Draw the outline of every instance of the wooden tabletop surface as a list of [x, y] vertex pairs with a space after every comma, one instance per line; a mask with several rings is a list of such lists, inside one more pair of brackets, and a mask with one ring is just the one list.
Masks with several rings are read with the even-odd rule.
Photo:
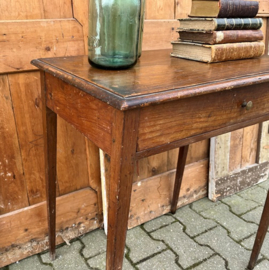
[[129, 69], [119, 71], [98, 69], [89, 65], [87, 56], [83, 56], [52, 58], [48, 58], [33, 60], [32, 64], [47, 72], [48, 72], [72, 85], [113, 106], [118, 109], [123, 110], [155, 104], [209, 93], [227, 90], [238, 87], [265, 82], [269, 82], [269, 56], [264, 56], [259, 58], [224, 62], [209, 64], [176, 58], [170, 57], [170, 50], [145, 51], [136, 65]]

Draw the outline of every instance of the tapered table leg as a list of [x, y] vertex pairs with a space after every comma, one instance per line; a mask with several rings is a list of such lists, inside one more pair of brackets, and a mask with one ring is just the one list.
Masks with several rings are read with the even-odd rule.
[[46, 106], [46, 97], [44, 87], [44, 77], [42, 77], [42, 86], [43, 116], [43, 123], [44, 141], [45, 163], [45, 177], [46, 181], [47, 203], [47, 215], [48, 223], [49, 245], [49, 250], [51, 259], [54, 260], [55, 258], [56, 234], [56, 158], [57, 136], [57, 115], [51, 110]]
[[114, 120], [114, 127], [112, 133], [111, 173], [111, 178], [109, 182], [108, 201], [108, 225], [107, 248], [106, 270], [118, 270], [122, 269], [122, 265], [124, 254], [126, 236], [132, 187], [135, 158], [137, 135], [137, 114], [135, 110], [133, 111], [129, 111], [125, 113], [116, 111]]
[[176, 174], [174, 186], [173, 195], [171, 206], [171, 213], [173, 214], [175, 213], [177, 209], [177, 205], [180, 191], [185, 166], [188, 152], [189, 145], [185, 145], [187, 146], [180, 147], [178, 156], [178, 160]]
[[263, 211], [260, 222], [254, 245], [252, 251], [248, 267], [248, 269], [253, 269], [255, 265], [261, 249], [264, 239], [268, 229], [269, 223], [269, 190], [267, 196], [267, 197]]

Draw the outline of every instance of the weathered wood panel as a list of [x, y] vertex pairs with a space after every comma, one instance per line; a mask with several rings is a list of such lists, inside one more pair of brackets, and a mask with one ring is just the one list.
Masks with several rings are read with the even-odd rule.
[[44, 164], [44, 154], [43, 156], [44, 148], [43, 134], [42, 119], [42, 106], [40, 88], [40, 76], [39, 72], [30, 72], [28, 73], [17, 73], [8, 75], [16, 123], [24, 171], [24, 175], [26, 180], [28, 197], [30, 205], [32, 205], [44, 201], [46, 197], [46, 193], [44, 175], [45, 171]]
[[[0, 251], [1, 255], [0, 266], [1, 267], [21, 259], [27, 257], [45, 250], [48, 248], [48, 238], [46, 202], [44, 202], [4, 215], [0, 215]], [[56, 222], [57, 236], [57, 244], [68, 241], [85, 233], [99, 227], [97, 215], [98, 214], [97, 203], [96, 204], [97, 198], [95, 192], [88, 188], [65, 195], [57, 198], [57, 218]]]
[[[133, 184], [128, 228], [131, 228], [157, 217], [166, 213], [170, 212], [173, 190], [175, 175], [175, 170], [173, 170], [156, 176], [139, 181]], [[181, 191], [179, 196], [178, 207], [179, 207], [206, 196], [207, 192], [208, 166], [208, 160], [206, 159], [186, 166], [182, 182]]]
[[265, 121], [267, 122], [264, 122], [262, 127], [261, 136], [260, 148], [259, 155], [258, 160], [259, 158], [259, 163], [263, 163], [264, 162], [269, 161], [269, 121]]
[[47, 0], [30, 0], [32, 1], [26, 0], [10, 0], [8, 1], [0, 1], [0, 20], [25, 20], [42, 19], [65, 18], [69, 18], [73, 17], [72, 12], [72, 0], [59, 0], [55, 1]]
[[37, 69], [29, 63], [33, 58], [38, 58], [75, 55], [80, 55], [84, 54], [84, 44], [82, 28], [80, 24], [74, 19], [63, 19], [61, 20], [40, 20], [18, 21], [0, 21], [0, 32], [1, 54], [0, 73], [23, 71]]
[[146, 0], [145, 15], [145, 19], [155, 20], [174, 19], [174, 11], [175, 1], [173, 0], [157, 0], [159, 1], [153, 0]]
[[17, 131], [12, 104], [8, 79], [8, 75], [0, 76], [0, 147], [0, 214], [2, 214], [26, 207], [29, 203], [28, 202], [26, 186], [21, 156], [20, 147], [18, 142]]

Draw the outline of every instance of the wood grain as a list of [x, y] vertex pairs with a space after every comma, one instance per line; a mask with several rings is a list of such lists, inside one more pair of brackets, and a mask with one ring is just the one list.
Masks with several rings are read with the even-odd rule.
[[42, 108], [40, 82], [40, 72], [30, 72], [28, 73], [22, 73], [8, 74], [9, 82], [13, 105], [20, 148], [23, 164], [25, 178], [27, 185], [27, 192], [30, 205], [32, 205], [44, 201], [46, 197], [45, 180], [44, 155], [43, 156], [44, 146], [42, 122]]
[[263, 123], [261, 137], [260, 147], [259, 156], [259, 163], [263, 163], [264, 162], [269, 161], [269, 121], [267, 121]]
[[181, 18], [187, 18], [190, 13], [191, 9], [191, 1], [187, 0], [175, 0], [176, 4], [176, 16], [175, 14], [176, 19]]
[[[4, 266], [24, 258], [41, 252], [48, 249], [48, 236], [46, 204], [47, 203], [43, 202], [26, 208], [15, 211], [11, 213], [0, 216], [0, 250], [1, 254], [0, 267], [4, 267]], [[73, 239], [99, 227], [97, 215], [98, 214], [96, 193], [89, 188], [81, 190], [57, 198], [57, 218], [56, 222], [57, 240], [57, 244]]]
[[30, 63], [31, 59], [42, 57], [68, 56], [73, 55], [84, 55], [84, 44], [82, 28], [80, 24], [75, 19], [68, 19], [56, 20], [50, 19], [52, 20], [40, 20], [18, 21], [0, 21], [0, 36], [2, 60], [0, 64], [0, 73], [23, 71], [36, 69]]
[[59, 194], [63, 195], [89, 186], [89, 180], [85, 138], [83, 134], [82, 134], [72, 126], [65, 121], [60, 117], [58, 117], [57, 136], [57, 175], [59, 187]]
[[0, 214], [2, 214], [26, 207], [29, 205], [23, 168], [20, 147], [18, 141], [17, 131], [12, 104], [9, 85], [8, 76], [6, 75], [0, 77], [0, 126], [0, 190]]
[[[175, 169], [156, 176], [142, 180], [133, 184], [130, 210], [128, 228], [132, 228], [166, 213], [170, 212], [173, 188], [175, 177]], [[181, 188], [179, 200], [177, 207], [179, 207], [206, 196], [207, 194], [208, 168], [208, 160], [206, 159], [186, 166]]]
[[[114, 109], [110, 106], [86, 94], [78, 89], [56, 78], [49, 74], [46, 74], [47, 99], [47, 105], [61, 117], [73, 125], [82, 133], [95, 143], [97, 146], [102, 147], [105, 152], [110, 153], [111, 149], [110, 139], [111, 141], [112, 113]], [[102, 118], [102, 122], [98, 120]], [[55, 89], [59, 89], [56, 92]]]
[[[229, 172], [237, 171], [240, 170], [241, 166], [242, 154], [243, 141], [244, 129], [241, 129], [231, 132], [230, 145], [229, 154], [228, 152], [224, 153], [227, 155], [228, 153], [229, 163]], [[214, 161], [219, 163], [218, 159], [217, 159]], [[216, 154], [216, 159], [218, 156], [218, 154]]]
[[145, 18], [148, 20], [159, 20], [170, 19], [174, 19], [174, 12], [175, 0], [157, 0], [159, 1], [151, 0], [146, 0], [146, 9]]

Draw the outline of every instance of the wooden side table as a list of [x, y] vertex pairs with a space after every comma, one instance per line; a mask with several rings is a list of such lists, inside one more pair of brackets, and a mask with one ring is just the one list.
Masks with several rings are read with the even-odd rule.
[[46, 171], [50, 251], [51, 257], [55, 259], [55, 238], [56, 158], [56, 119], [57, 114], [74, 126], [111, 157], [111, 178], [108, 185], [108, 232], [106, 269], [113, 270], [122, 269], [133, 174], [134, 168], [134, 163], [137, 159], [180, 147], [174, 194], [172, 199], [172, 213], [176, 210], [182, 176], [189, 144], [267, 120], [269, 119], [269, 57], [262, 57], [258, 59], [209, 64], [171, 58], [167, 50], [144, 52], [138, 64], [130, 69], [119, 71], [100, 70], [89, 66], [87, 56], [57, 58], [33, 60], [32, 63], [42, 71], [42, 84], [45, 149], [46, 161]]

